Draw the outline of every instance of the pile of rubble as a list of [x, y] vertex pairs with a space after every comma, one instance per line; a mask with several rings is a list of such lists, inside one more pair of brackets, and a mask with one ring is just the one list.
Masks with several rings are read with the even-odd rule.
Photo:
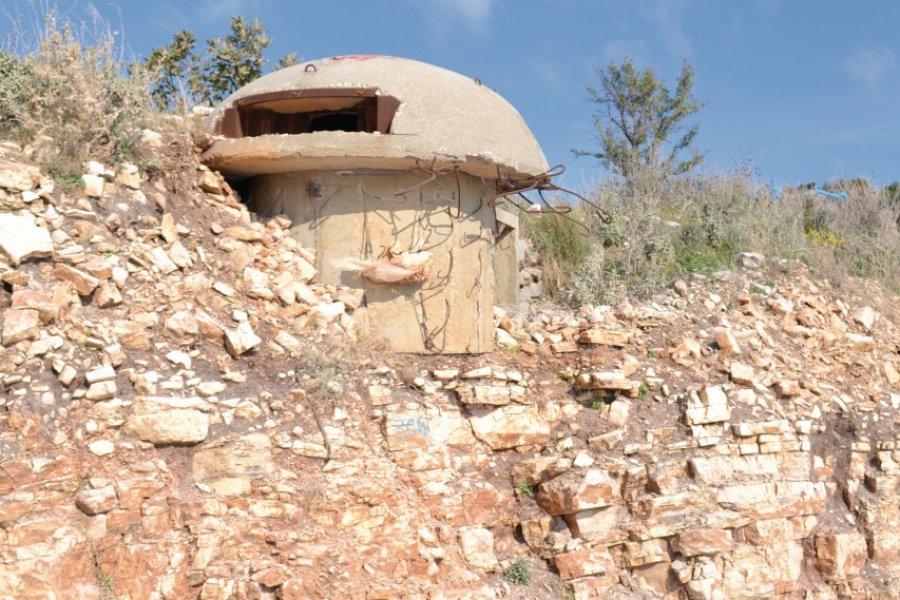
[[[501, 352], [480, 356], [395, 356], [357, 334], [352, 314], [364, 299], [357, 291], [315, 284], [315, 258], [290, 236], [286, 218], [257, 222], [218, 175], [200, 166], [189, 152], [150, 178], [132, 165], [87, 164], [78, 184], [62, 187], [41, 173], [11, 144], [0, 150], [0, 598], [431, 598], [745, 598], [900, 598], [900, 301], [873, 288], [853, 293], [830, 288], [799, 266], [743, 269], [708, 279], [696, 277], [643, 304], [536, 312], [528, 319], [496, 313]], [[142, 142], [163, 157], [168, 146], [149, 131]]]

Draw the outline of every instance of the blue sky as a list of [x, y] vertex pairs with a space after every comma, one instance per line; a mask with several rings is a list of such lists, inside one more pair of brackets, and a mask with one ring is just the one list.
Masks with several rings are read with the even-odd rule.
[[[520, 111], [541, 144], [550, 164], [564, 163], [568, 168], [565, 184], [583, 190], [605, 175], [595, 160], [574, 157], [569, 150], [594, 148], [591, 113], [585, 86], [594, 82], [596, 69], [627, 56], [642, 66], [652, 66], [664, 81], [673, 86], [684, 59], [696, 69], [695, 96], [707, 104], [695, 118], [701, 129], [696, 146], [707, 154], [706, 170], [719, 171], [750, 163], [765, 180], [793, 183], [862, 176], [882, 185], [900, 179], [900, 4], [895, 0], [852, 2], [845, 0], [377, 0], [357, 1], [293, 0], [117, 0], [96, 0], [93, 5], [122, 33], [131, 51], [140, 56], [169, 41], [173, 32], [188, 27], [202, 40], [226, 34], [232, 14], [260, 19], [274, 40], [268, 54], [273, 61], [292, 50], [306, 60], [345, 54], [384, 54], [420, 59], [478, 78], [498, 91]], [[33, 14], [31, 0], [3, 0], [7, 13]], [[85, 4], [79, 0], [59, 0], [60, 12], [78, 15]], [[0, 35], [9, 30], [9, 18], [1, 18]]]

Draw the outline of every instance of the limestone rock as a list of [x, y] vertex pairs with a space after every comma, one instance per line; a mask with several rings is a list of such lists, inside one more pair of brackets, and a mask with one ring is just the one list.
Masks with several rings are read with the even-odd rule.
[[91, 384], [85, 395], [88, 400], [97, 401], [107, 400], [115, 396], [117, 389], [115, 381], [101, 381], [96, 383]]
[[628, 422], [631, 406], [631, 401], [621, 398], [614, 401], [610, 406], [607, 419], [610, 424], [615, 427], [624, 427]]
[[731, 532], [727, 530], [713, 529], [694, 529], [680, 533], [674, 538], [672, 546], [674, 551], [688, 557], [723, 553], [731, 550], [733, 545]]
[[96, 174], [88, 173], [82, 175], [83, 189], [85, 195], [89, 197], [98, 198], [103, 196], [105, 181], [102, 177]]
[[887, 380], [891, 385], [895, 385], [900, 383], [900, 371], [890, 361], [885, 361], [883, 365], [884, 374]]
[[618, 483], [604, 471], [597, 469], [589, 469], [585, 471], [573, 470], [567, 472], [541, 484], [537, 496], [537, 502], [548, 514], [553, 515], [569, 514], [590, 509], [608, 506], [620, 498], [619, 494]]
[[459, 536], [463, 554], [468, 564], [474, 568], [491, 571], [497, 568], [498, 562], [494, 550], [494, 537], [490, 530], [483, 527], [474, 526], [460, 529]]
[[870, 331], [876, 319], [876, 314], [873, 308], [868, 306], [863, 306], [852, 314], [853, 321], [860, 325], [867, 331]]
[[243, 494], [250, 489], [250, 480], [266, 476], [272, 470], [271, 440], [264, 434], [251, 434], [235, 439], [218, 441], [198, 449], [193, 456], [193, 477], [195, 481], [208, 485], [213, 491], [226, 496]]
[[754, 370], [752, 366], [745, 364], [735, 362], [731, 364], [729, 372], [731, 380], [740, 385], [749, 386], [753, 384], [755, 376]]
[[781, 380], [775, 383], [775, 391], [781, 396], [788, 397], [792, 397], [800, 395], [801, 390], [798, 382], [794, 380]]
[[341, 302], [334, 302], [332, 303], [323, 303], [313, 307], [310, 311], [310, 320], [317, 323], [323, 324], [332, 323], [345, 313], [345, 305]]
[[149, 254], [150, 261], [158, 269], [161, 274], [166, 275], [178, 270], [178, 266], [172, 260], [163, 248], [159, 247], [155, 247]]
[[51, 256], [54, 250], [54, 246], [49, 232], [44, 228], [36, 225], [34, 217], [30, 214], [18, 215], [0, 212], [0, 250], [15, 267], [28, 259]]
[[577, 342], [589, 345], [600, 345], [616, 347], [622, 347], [627, 345], [630, 341], [631, 335], [625, 332], [604, 330], [595, 328], [584, 331], [579, 336]]
[[828, 581], [837, 581], [849, 579], [857, 576], [863, 568], [867, 558], [867, 547], [865, 538], [859, 532], [852, 531], [840, 533], [830, 532], [820, 533], [815, 539], [816, 567]]
[[736, 355], [741, 354], [741, 348], [732, 332], [726, 329], [718, 329], [715, 334], [715, 341], [721, 352], [726, 356]]
[[8, 310], [4, 311], [2, 332], [2, 345], [9, 346], [25, 340], [37, 339], [40, 334], [40, 322], [38, 310], [28, 309], [21, 310]]
[[45, 324], [51, 323], [55, 321], [59, 312], [59, 306], [49, 294], [32, 290], [20, 290], [13, 293], [11, 309], [33, 309], [38, 311], [41, 322]]
[[463, 384], [456, 388], [456, 391], [460, 401], [466, 404], [478, 404], [499, 406], [508, 404], [513, 401], [522, 401], [524, 398], [524, 388], [517, 386], [491, 385], [479, 385]]
[[586, 389], [611, 391], [632, 392], [638, 389], [639, 383], [629, 380], [622, 370], [616, 370], [612, 371], [583, 373], [579, 375], [576, 381], [579, 388]]
[[226, 348], [231, 355], [235, 357], [239, 356], [247, 352], [261, 343], [262, 339], [255, 334], [249, 322], [244, 321], [234, 330], [230, 330], [225, 333], [225, 344]]
[[210, 194], [221, 196], [225, 196], [225, 191], [218, 176], [214, 173], [208, 170], [203, 170], [198, 183], [200, 189]]
[[702, 389], [699, 394], [692, 393], [688, 399], [685, 414], [686, 424], [691, 425], [698, 425], [725, 422], [730, 418], [731, 408], [728, 404], [727, 397], [720, 386], [709, 386]]
[[116, 285], [110, 282], [100, 285], [94, 298], [95, 301], [98, 307], [103, 308], [109, 308], [120, 305], [123, 300], [123, 298]]
[[38, 185], [41, 179], [41, 174], [39, 169], [33, 166], [0, 158], [0, 188], [10, 190], [23, 192], [32, 190]]
[[765, 264], [765, 256], [759, 253], [749, 252], [741, 252], [739, 259], [740, 265], [745, 268], [752, 269], [759, 269]]
[[81, 489], [76, 496], [76, 504], [77, 508], [86, 514], [91, 516], [109, 512], [117, 507], [117, 494], [112, 484], [94, 489], [90, 488]]
[[58, 262], [55, 267], [55, 274], [59, 279], [72, 283], [75, 289], [80, 296], [90, 296], [99, 285], [100, 283], [99, 279], [90, 274], [73, 267]]
[[116, 376], [115, 370], [110, 366], [102, 366], [85, 373], [85, 380], [91, 385], [96, 383], [114, 380]]
[[473, 406], [470, 411], [470, 421], [475, 437], [484, 442], [496, 450], [528, 445], [542, 445], [548, 442], [550, 438], [551, 425], [546, 415], [541, 413], [538, 407], [534, 405], [525, 406], [516, 404], [511, 404], [494, 409]]
[[135, 402], [134, 411], [126, 423], [125, 430], [143, 440], [157, 445], [180, 444], [195, 444], [205, 440], [208, 434], [209, 416], [200, 409], [207, 407], [206, 403], [196, 399], [180, 398], [144, 397]]
[[100, 457], [112, 454], [115, 450], [115, 445], [108, 440], [96, 440], [88, 445], [89, 451], [96, 456]]
[[561, 579], [565, 581], [591, 576], [603, 578], [610, 583], [614, 581], [616, 570], [615, 564], [608, 550], [604, 548], [593, 548], [560, 554], [555, 557], [555, 563]]
[[500, 348], [513, 349], [518, 346], [518, 341], [507, 331], [501, 328], [497, 328], [495, 329], [497, 344]]
[[280, 330], [275, 337], [275, 342], [284, 348], [289, 352], [294, 353], [299, 353], [302, 349], [302, 344], [299, 339], [294, 336], [286, 330]]
[[165, 321], [164, 326], [167, 332], [172, 335], [178, 343], [185, 344], [192, 342], [199, 332], [199, 325], [198, 320], [191, 311], [183, 310], [173, 314]]

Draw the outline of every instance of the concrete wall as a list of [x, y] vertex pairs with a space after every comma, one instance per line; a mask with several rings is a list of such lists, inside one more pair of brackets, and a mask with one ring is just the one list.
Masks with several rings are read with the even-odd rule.
[[509, 211], [498, 207], [496, 213], [500, 233], [495, 245], [494, 254], [495, 303], [510, 312], [514, 313], [518, 312], [519, 289], [518, 248], [518, 217]]
[[[397, 197], [397, 192], [416, 186], [428, 177], [424, 172], [375, 171], [346, 173], [331, 170], [257, 176], [250, 184], [251, 208], [262, 215], [287, 214], [294, 222], [293, 234], [307, 247], [315, 249], [320, 282], [365, 289], [365, 302], [355, 316], [362, 326], [389, 339], [395, 352], [416, 352], [478, 353], [493, 350], [492, 310], [495, 296], [494, 249], [497, 229], [494, 210], [490, 205], [493, 194], [479, 178], [463, 173], [446, 175]], [[337, 270], [330, 262], [336, 258], [357, 257], [387, 261], [388, 248], [431, 250], [435, 256], [432, 273], [426, 282], [414, 284], [389, 284], [373, 282], [355, 273]]]

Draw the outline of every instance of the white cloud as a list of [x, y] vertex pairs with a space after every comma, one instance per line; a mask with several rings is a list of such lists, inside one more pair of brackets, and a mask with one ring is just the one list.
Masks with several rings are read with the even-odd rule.
[[896, 57], [894, 51], [885, 45], [880, 47], [867, 47], [859, 48], [839, 64], [839, 69], [845, 73], [850, 79], [867, 87], [875, 87], [883, 81], [896, 64]]

